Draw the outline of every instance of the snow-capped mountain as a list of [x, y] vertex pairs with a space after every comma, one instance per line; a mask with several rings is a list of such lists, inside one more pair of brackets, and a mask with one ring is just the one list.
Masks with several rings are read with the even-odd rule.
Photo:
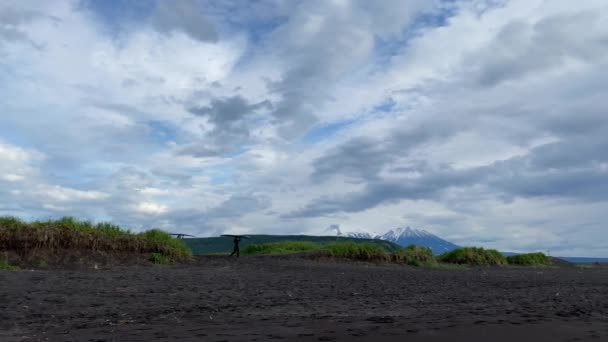
[[460, 247], [448, 241], [444, 240], [433, 234], [425, 230], [407, 227], [405, 228], [397, 228], [380, 235], [375, 235], [365, 232], [352, 232], [339, 235], [341, 235], [355, 238], [380, 239], [396, 243], [402, 246], [408, 246], [413, 244], [428, 247], [432, 250], [434, 254], [440, 254]]
[[376, 236], [372, 236], [370, 233], [362, 232], [358, 233], [356, 232], [352, 232], [354, 233], [349, 233], [345, 234], [345, 236], [354, 238], [367, 239], [372, 239], [377, 238]]

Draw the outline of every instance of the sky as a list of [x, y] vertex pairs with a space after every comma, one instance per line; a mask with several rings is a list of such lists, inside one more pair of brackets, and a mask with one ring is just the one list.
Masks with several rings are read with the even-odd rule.
[[608, 256], [608, 101], [608, 3], [604, 0], [382, 0], [269, 0], [83, 1], [0, 0], [0, 214], [31, 220], [70, 216], [93, 221], [110, 221], [137, 231], [153, 227], [200, 236], [213, 236], [223, 233], [330, 234], [328, 228], [339, 226], [343, 232], [381, 232], [404, 226], [425, 229], [455, 243], [512, 251], [550, 251], [551, 255]]

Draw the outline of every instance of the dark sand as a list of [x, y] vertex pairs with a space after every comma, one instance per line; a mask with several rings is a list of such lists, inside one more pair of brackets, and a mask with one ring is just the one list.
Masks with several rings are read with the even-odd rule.
[[464, 270], [433, 270], [391, 265], [378, 266], [340, 262], [318, 262], [295, 257], [255, 257], [236, 259], [209, 256], [192, 265], [116, 267], [110, 270], [0, 272], [0, 341], [264, 341], [275, 340], [300, 341], [608, 341], [608, 268], [576, 269], [489, 268]]

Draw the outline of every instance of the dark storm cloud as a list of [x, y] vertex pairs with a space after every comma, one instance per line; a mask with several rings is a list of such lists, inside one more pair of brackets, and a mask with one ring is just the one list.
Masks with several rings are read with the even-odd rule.
[[153, 15], [152, 21], [155, 28], [162, 32], [171, 32], [175, 30], [182, 31], [194, 39], [205, 42], [215, 42], [218, 38], [218, 33], [203, 11], [204, 7], [198, 1], [184, 0], [174, 0], [172, 1], [158, 1], [156, 9]]
[[27, 23], [38, 18], [48, 17], [41, 13], [33, 10], [23, 9], [8, 6], [4, 7], [0, 4], [0, 45], [3, 41], [10, 42], [16, 42], [20, 41], [29, 43], [32, 46], [36, 48], [41, 48], [40, 44], [35, 43], [23, 29], [22, 26]]
[[516, 157], [506, 161], [494, 163], [491, 167], [487, 168], [484, 182], [488, 187], [512, 196], [529, 197], [547, 197], [570, 198], [582, 201], [608, 201], [608, 155], [604, 152], [608, 150], [608, 141], [607, 137], [593, 136], [547, 144], [535, 148], [527, 155], [523, 157]]
[[197, 116], [206, 118], [213, 126], [212, 130], [208, 132], [204, 140], [188, 145], [180, 149], [179, 153], [185, 155], [192, 155], [198, 157], [206, 157], [228, 153], [247, 144], [250, 140], [250, 131], [252, 127], [249, 119], [259, 111], [272, 108], [271, 102], [267, 101], [252, 104], [242, 97], [237, 95], [232, 97], [213, 99], [208, 106], [196, 107], [187, 108], [189, 112]]
[[532, 25], [528, 23], [516, 21], [503, 28], [498, 34], [494, 44], [488, 47], [486, 55], [482, 56], [479, 63], [472, 63], [478, 65], [477, 80], [481, 86], [492, 86], [505, 81], [521, 78], [534, 71], [545, 70], [558, 66], [568, 60], [577, 60], [585, 62], [592, 62], [606, 57], [608, 52], [608, 32], [599, 33], [594, 29], [603, 25], [600, 13], [590, 12], [583, 12], [546, 18]]
[[603, 201], [608, 200], [608, 172], [590, 168], [578, 170], [567, 170], [563, 171], [530, 173], [515, 173], [513, 176], [505, 175], [499, 180], [491, 181], [487, 184], [496, 188], [496, 190], [503, 190], [505, 193], [520, 197], [555, 197], [575, 199], [579, 201]]
[[[406, 158], [417, 148], [431, 141], [440, 142], [448, 138], [453, 134], [459, 131], [465, 123], [460, 123], [447, 119], [432, 125], [424, 123], [410, 128], [406, 130], [400, 129], [380, 138], [360, 137], [354, 138], [332, 149], [322, 156], [313, 161], [314, 170], [311, 176], [312, 180], [318, 182], [326, 180], [335, 175], [345, 175], [358, 180], [375, 180], [382, 169], [399, 158]], [[422, 164], [418, 163], [417, 167], [422, 167]], [[414, 166], [411, 162], [410, 167]]]
[[404, 178], [397, 180], [373, 180], [368, 182], [362, 191], [348, 194], [338, 197], [323, 196], [306, 205], [303, 209], [297, 210], [285, 216], [286, 218], [309, 217], [321, 216], [341, 212], [359, 212], [386, 203], [393, 203], [405, 199], [415, 200], [426, 199], [437, 199], [440, 194], [448, 188], [475, 184], [483, 174], [481, 169], [457, 170], [446, 168], [430, 171], [417, 178]]
[[283, 216], [287, 218], [322, 216], [342, 212], [360, 212], [380, 205], [406, 200], [438, 200], [447, 190], [455, 188], [472, 190], [474, 186], [504, 199], [516, 197], [531, 198], [537, 197], [571, 199], [579, 201], [608, 201], [608, 152], [608, 138], [601, 136], [583, 137], [565, 141], [545, 144], [532, 149], [527, 155], [514, 157], [504, 161], [498, 161], [486, 166], [462, 169], [457, 169], [447, 166], [431, 168], [427, 163], [413, 163], [411, 169], [396, 168], [392, 170], [394, 175], [398, 175], [400, 171], [417, 172], [421, 176], [384, 180], [378, 176], [379, 168], [393, 157], [389, 155], [396, 152], [373, 148], [374, 144], [363, 144], [358, 139], [344, 144], [345, 148], [338, 149], [342, 155], [333, 150], [323, 162], [331, 163], [331, 167], [317, 163], [313, 177], [336, 175], [357, 176], [365, 185], [362, 191], [347, 194], [343, 196], [324, 196], [312, 201], [303, 208]]
[[337, 174], [341, 174], [359, 179], [371, 179], [375, 178], [391, 155], [385, 153], [379, 142], [366, 138], [357, 138], [335, 148], [325, 155], [317, 159], [313, 163], [314, 171], [311, 178], [316, 181], [321, 181]]
[[[604, 134], [608, 128], [608, 121], [605, 116], [606, 106], [603, 99], [603, 95], [598, 94], [598, 88], [588, 90], [588, 94], [579, 96], [575, 93], [571, 95], [573, 98], [565, 98], [566, 103], [561, 103], [559, 107], [551, 109], [541, 115], [531, 118], [531, 121], [550, 132], [566, 138], [582, 139], [603, 138]], [[596, 85], [599, 87], [608, 87], [608, 79]], [[576, 103], [577, 99], [579, 102], [584, 96], [588, 96], [583, 103]]]
[[89, 11], [106, 26], [105, 28], [110, 34], [127, 33], [135, 28], [140, 28], [148, 25], [160, 33], [169, 34], [176, 32], [182, 32], [195, 40], [212, 43], [218, 41], [218, 33], [210, 18], [210, 9], [206, 1], [194, 0], [157, 0], [141, 1], [119, 0], [106, 1], [90, 0], [79, 0], [75, 8]]
[[250, 104], [247, 100], [242, 97], [237, 95], [232, 97], [216, 99], [212, 99], [210, 106], [198, 107], [193, 107], [189, 109], [192, 114], [209, 118], [210, 122], [214, 123], [217, 127], [226, 127], [244, 119], [247, 115], [251, 115], [256, 111], [263, 108], [270, 108], [271, 106], [270, 101], [265, 101], [253, 104]]
[[234, 195], [229, 198], [215, 207], [208, 209], [200, 209], [196, 208], [190, 209], [178, 209], [159, 216], [157, 219], [161, 221], [170, 223], [170, 227], [179, 227], [180, 231], [195, 233], [205, 232], [205, 234], [210, 236], [222, 233], [231, 228], [220, 221], [224, 220], [237, 220], [243, 216], [258, 211], [263, 211], [271, 206], [270, 199], [262, 196], [248, 195]]
[[187, 155], [199, 158], [210, 157], [226, 154], [234, 150], [234, 147], [225, 144], [221, 145], [215, 144], [211, 144], [204, 141], [199, 141], [201, 142], [192, 143], [182, 147], [178, 151], [178, 155]]
[[541, 146], [534, 149], [534, 153], [530, 156], [529, 161], [532, 166], [538, 169], [559, 169], [589, 167], [597, 163], [608, 162], [608, 153], [604, 153], [608, 150], [608, 138], [597, 136], [591, 136], [587, 137], [582, 137], [565, 141], [552, 143]]
[[[419, 177], [394, 180], [381, 180], [374, 176], [366, 180], [366, 185], [362, 191], [337, 197], [323, 196], [313, 201], [301, 209], [283, 216], [289, 218], [322, 216], [342, 212], [360, 212], [384, 204], [397, 202], [403, 200], [438, 200], [443, 193], [452, 188], [471, 189], [476, 186], [502, 198], [521, 197], [525, 198], [542, 197], [573, 199], [580, 201], [608, 201], [608, 153], [608, 139], [599, 137], [566, 142], [551, 143], [534, 148], [526, 156], [516, 157], [503, 161], [498, 161], [486, 166], [464, 169], [455, 169], [451, 167], [429, 168], [424, 169]], [[342, 172], [348, 176], [350, 168], [341, 168]], [[368, 167], [366, 171], [377, 170], [377, 167]]]

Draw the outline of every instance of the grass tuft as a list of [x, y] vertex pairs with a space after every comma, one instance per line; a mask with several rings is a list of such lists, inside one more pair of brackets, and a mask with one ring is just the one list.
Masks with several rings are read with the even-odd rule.
[[183, 242], [158, 229], [154, 229], [139, 233], [133, 233], [110, 223], [100, 223], [96, 224], [86, 221], [79, 221], [69, 216], [58, 220], [36, 221], [28, 223], [14, 217], [0, 217], [0, 250], [30, 251], [39, 249], [52, 250], [61, 250], [72, 249], [110, 252], [159, 253], [173, 261], [185, 261], [191, 259], [192, 253]]
[[169, 264], [171, 261], [171, 259], [161, 253], [152, 253], [150, 256], [149, 261], [150, 261], [155, 264]]
[[356, 260], [366, 261], [377, 260], [388, 260], [388, 255], [382, 247], [376, 244], [370, 243], [341, 242], [337, 242], [326, 244], [318, 244], [306, 241], [281, 241], [270, 243], [249, 245], [240, 252], [245, 255], [268, 254], [281, 254], [312, 251], [323, 251], [328, 252], [331, 256]]
[[282, 241], [278, 242], [259, 244], [253, 244], [246, 247], [240, 252], [244, 255], [269, 254], [282, 254], [302, 252], [316, 250], [320, 249], [320, 246], [316, 244], [311, 242], [301, 241]]
[[9, 271], [17, 270], [17, 268], [13, 266], [8, 263], [8, 260], [2, 259], [0, 259], [0, 270]]
[[409, 246], [401, 249], [391, 254], [391, 260], [397, 262], [407, 264], [413, 266], [423, 266], [436, 263], [436, 260], [433, 254], [431, 249], [427, 247], [414, 245]]
[[521, 254], [507, 257], [507, 262], [511, 265], [533, 266], [540, 265], [550, 265], [552, 260], [543, 253], [528, 253], [526, 254]]
[[387, 261], [389, 258], [384, 249], [376, 244], [370, 243], [340, 242], [326, 244], [321, 248], [324, 250], [329, 251], [332, 256], [337, 257], [361, 261]]
[[499, 252], [495, 250], [476, 247], [466, 247], [464, 248], [459, 248], [443, 254], [438, 257], [439, 261], [446, 263], [471, 265], [480, 266], [507, 265], [507, 259]]

